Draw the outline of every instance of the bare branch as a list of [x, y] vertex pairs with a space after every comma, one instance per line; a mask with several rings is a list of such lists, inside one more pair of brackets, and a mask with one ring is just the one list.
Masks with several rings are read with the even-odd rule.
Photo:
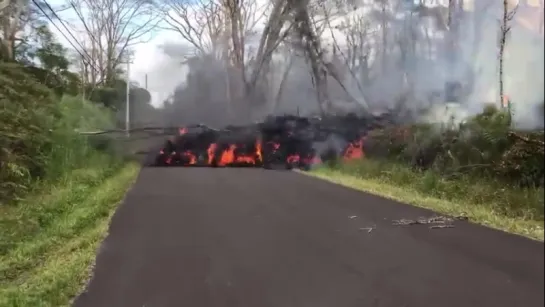
[[98, 67], [98, 75], [91, 75], [92, 84], [103, 81], [109, 84], [115, 80], [121, 58], [130, 47], [147, 41], [151, 38], [151, 34], [156, 28], [161, 19], [155, 8], [153, 3], [149, 0], [68, 0], [70, 6], [74, 11], [81, 27], [90, 43], [90, 52], [94, 66]]
[[518, 8], [518, 3], [514, 8], [510, 9], [508, 0], [503, 0], [503, 15], [500, 24], [499, 49], [498, 59], [499, 61], [499, 90], [500, 106], [503, 107], [509, 107], [509, 98], [505, 96], [504, 91], [504, 82], [503, 78], [504, 72], [504, 53], [508, 35], [511, 29], [510, 24], [515, 15]]

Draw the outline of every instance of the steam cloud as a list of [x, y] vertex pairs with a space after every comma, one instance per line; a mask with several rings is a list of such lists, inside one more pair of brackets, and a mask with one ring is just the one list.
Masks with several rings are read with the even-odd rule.
[[[499, 105], [498, 82], [498, 46], [499, 26], [502, 10], [502, 1], [474, 1], [474, 7], [461, 16], [458, 43], [460, 51], [455, 62], [450, 64], [444, 56], [444, 32], [438, 28], [438, 17], [433, 12], [445, 13], [445, 8], [438, 7], [426, 16], [410, 13], [396, 1], [390, 0], [388, 15], [381, 14], [376, 3], [356, 0], [354, 8], [331, 17], [332, 30], [326, 29], [322, 35], [322, 47], [329, 51], [325, 57], [337, 66], [343, 77], [343, 83], [348, 93], [331, 78], [327, 79], [329, 94], [337, 109], [345, 111], [358, 111], [366, 103], [372, 111], [380, 111], [394, 106], [404, 97], [412, 97], [403, 101], [405, 109], [415, 113], [427, 108], [427, 120], [444, 120], [452, 114], [444, 111], [445, 101], [443, 95], [446, 82], [458, 81], [470, 89], [455, 113], [462, 118], [480, 112], [486, 102]], [[157, 48], [153, 59], [149, 59], [145, 68], [149, 79], [149, 86], [154, 106], [160, 106], [167, 99], [171, 105], [165, 115], [170, 123], [175, 124], [199, 122], [214, 126], [253, 121], [268, 114], [295, 113], [306, 115], [318, 112], [316, 95], [313, 89], [309, 67], [304, 58], [282, 49], [277, 50], [274, 55], [272, 68], [268, 76], [272, 90], [266, 104], [259, 104], [250, 112], [243, 114], [232, 114], [228, 105], [226, 79], [235, 76], [232, 71], [227, 72], [224, 64], [212, 56], [196, 58], [188, 62], [183, 62], [192, 51], [187, 43], [167, 40]], [[513, 102], [515, 126], [522, 128], [534, 128], [543, 125], [542, 109], [544, 98], [544, 45], [543, 34], [522, 25], [516, 17], [511, 23], [511, 31], [507, 42], [504, 73], [505, 92]], [[352, 67], [352, 73], [346, 69], [347, 41], [341, 30], [334, 28], [351, 19], [356, 20], [358, 16], [364, 16], [369, 25], [365, 44], [367, 52], [367, 67]], [[388, 18], [386, 66], [382, 65], [382, 32], [380, 28], [381, 18]], [[292, 64], [280, 99], [275, 98], [288, 63]], [[259, 39], [250, 39], [248, 45], [248, 56], [255, 50]], [[520, 19], [527, 19], [534, 24], [540, 22], [524, 16], [527, 12], [519, 8]], [[543, 8], [537, 9], [536, 16], [543, 15]], [[341, 49], [335, 55], [331, 52], [336, 46]], [[364, 68], [369, 80], [362, 80]]]

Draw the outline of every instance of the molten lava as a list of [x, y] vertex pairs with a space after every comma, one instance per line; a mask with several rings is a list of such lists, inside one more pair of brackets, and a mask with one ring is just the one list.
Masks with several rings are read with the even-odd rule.
[[[233, 166], [262, 166], [266, 168], [273, 168], [278, 165], [283, 165], [287, 168], [300, 168], [307, 169], [313, 165], [319, 164], [328, 160], [340, 158], [344, 161], [365, 158], [363, 140], [358, 138], [365, 129], [358, 130], [351, 122], [346, 130], [338, 129], [327, 130], [319, 127], [303, 126], [303, 128], [295, 128], [291, 125], [256, 126], [250, 130], [247, 126], [237, 127], [231, 127], [223, 130], [211, 129], [201, 126], [194, 130], [192, 126], [178, 128], [176, 137], [169, 140], [156, 157], [154, 165], [203, 166], [216, 166], [220, 167]], [[347, 145], [339, 154], [339, 148], [330, 148], [322, 152], [315, 152], [315, 142], [323, 142], [330, 132], [348, 141]], [[346, 121], [339, 123], [334, 123], [334, 127], [343, 127]], [[297, 133], [301, 130], [305, 133]], [[311, 131], [305, 135], [306, 131]]]
[[343, 155], [343, 160], [347, 161], [348, 160], [359, 159], [364, 158], [363, 143], [363, 139], [359, 140], [348, 144], [348, 146]]
[[212, 165], [214, 160], [215, 154], [217, 148], [217, 144], [215, 143], [211, 143], [207, 150], [208, 160], [207, 159], [208, 165]]
[[235, 160], [235, 153], [236, 145], [232, 144], [231, 144], [228, 149], [222, 152], [220, 156], [220, 158], [218, 162], [218, 166], [225, 166], [229, 164], [232, 164]]
[[187, 160], [188, 162], [184, 164], [191, 165], [195, 165], [197, 162], [197, 157], [190, 151], [188, 150], [182, 153], [182, 156], [186, 162]]

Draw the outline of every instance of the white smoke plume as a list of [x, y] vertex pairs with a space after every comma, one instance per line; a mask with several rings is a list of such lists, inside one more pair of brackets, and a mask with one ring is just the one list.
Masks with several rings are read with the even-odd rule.
[[[312, 0], [312, 6], [326, 60], [335, 68], [341, 80], [342, 86], [332, 78], [328, 78], [328, 90], [330, 98], [337, 110], [358, 111], [367, 106], [376, 113], [399, 105], [416, 114], [424, 112], [427, 120], [447, 120], [454, 112], [461, 119], [481, 111], [485, 104], [493, 103], [499, 106], [498, 79], [498, 47], [499, 23], [502, 11], [502, 1], [478, 0], [455, 2], [464, 10], [454, 16], [460, 24], [456, 41], [458, 50], [454, 61], [449, 62], [445, 55], [448, 50], [445, 43], [448, 30], [448, 1], [358, 0]], [[144, 72], [148, 74], [148, 89], [152, 93], [153, 105], [160, 106], [168, 97], [173, 107], [166, 107], [168, 120], [183, 122], [202, 122], [218, 125], [254, 120], [273, 113], [311, 114], [319, 111], [308, 63], [299, 50], [290, 49], [281, 44], [274, 53], [271, 68], [267, 75], [269, 90], [267, 96], [257, 103], [254, 111], [243, 114], [233, 114], [230, 104], [238, 103], [227, 98], [228, 79], [232, 81], [237, 75], [213, 54], [205, 56], [173, 31], [156, 42], [147, 64], [141, 66], [138, 78], [140, 83]], [[543, 7], [521, 5], [511, 23], [511, 31], [507, 42], [504, 73], [505, 91], [513, 103], [515, 126], [522, 128], [531, 128], [543, 125], [543, 111], [539, 109], [544, 99], [544, 46], [542, 22]], [[254, 3], [257, 19], [253, 28], [248, 33], [246, 56], [248, 67], [259, 43], [259, 36], [268, 15], [261, 16], [261, 12], [270, 13], [269, 2], [259, 0]], [[445, 85], [449, 82], [460, 82], [465, 92], [459, 105], [445, 112]]]

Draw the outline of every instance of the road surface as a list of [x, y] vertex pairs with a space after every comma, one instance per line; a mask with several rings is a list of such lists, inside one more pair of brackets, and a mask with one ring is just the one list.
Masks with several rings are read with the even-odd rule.
[[[433, 216], [431, 212], [356, 191], [293, 172], [257, 169], [145, 168], [112, 219], [109, 235], [99, 250], [93, 277], [86, 290], [74, 301], [76, 307], [231, 307], [379, 307], [542, 307], [544, 283], [544, 247], [542, 243], [462, 222], [449, 229], [429, 229], [426, 225], [394, 226], [392, 220]], [[360, 228], [374, 227], [371, 232]]]

